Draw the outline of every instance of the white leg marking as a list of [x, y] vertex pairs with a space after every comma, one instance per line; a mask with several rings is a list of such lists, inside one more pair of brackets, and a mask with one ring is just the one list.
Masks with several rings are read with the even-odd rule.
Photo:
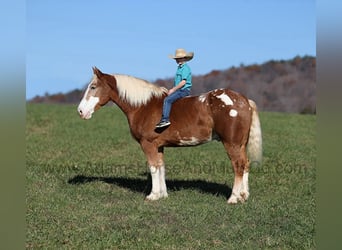
[[161, 198], [164, 197], [168, 197], [167, 188], [165, 180], [165, 166], [161, 166], [160, 169], [159, 177], [160, 185], [160, 194]]
[[247, 200], [249, 196], [248, 177], [249, 173], [248, 172], [244, 172], [242, 179], [242, 181], [240, 180], [238, 181], [235, 179], [233, 187], [232, 193], [228, 201], [229, 204], [235, 204], [239, 202], [243, 202]]
[[145, 198], [148, 200], [158, 200], [160, 197], [160, 169], [153, 166], [150, 166], [150, 170], [152, 179], [152, 190], [150, 194]]
[[248, 177], [249, 173], [248, 172], [244, 172], [243, 177], [242, 186], [240, 194], [243, 200], [246, 201], [248, 199], [249, 195]]
[[235, 184], [235, 182], [233, 188], [232, 193], [228, 200], [228, 204], [235, 204], [241, 199], [240, 192], [240, 186], [238, 189]]
[[231, 204], [235, 204], [239, 202], [237, 201], [243, 201], [242, 197], [241, 196], [241, 191], [243, 183], [243, 178], [235, 176], [234, 181], [234, 183], [232, 193], [229, 199], [228, 198], [228, 203]]

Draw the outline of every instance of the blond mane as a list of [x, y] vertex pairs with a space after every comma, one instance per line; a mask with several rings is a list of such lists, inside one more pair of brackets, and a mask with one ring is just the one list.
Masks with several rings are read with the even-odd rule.
[[167, 92], [167, 88], [157, 86], [145, 80], [130, 76], [118, 74], [113, 74], [116, 79], [117, 87], [120, 98], [127, 101], [130, 105], [134, 106], [138, 106], [146, 104], [152, 97], [160, 97]]

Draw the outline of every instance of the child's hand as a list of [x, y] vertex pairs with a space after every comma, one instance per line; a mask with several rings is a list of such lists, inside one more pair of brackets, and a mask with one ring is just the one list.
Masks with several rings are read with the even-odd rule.
[[172, 88], [173, 89], [169, 89], [168, 91], [168, 95], [170, 95], [176, 91]]

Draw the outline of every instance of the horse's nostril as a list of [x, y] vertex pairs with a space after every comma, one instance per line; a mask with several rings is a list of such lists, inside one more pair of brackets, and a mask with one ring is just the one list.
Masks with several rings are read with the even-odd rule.
[[80, 110], [78, 110], [80, 114], [82, 114], [82, 110], [78, 109]]

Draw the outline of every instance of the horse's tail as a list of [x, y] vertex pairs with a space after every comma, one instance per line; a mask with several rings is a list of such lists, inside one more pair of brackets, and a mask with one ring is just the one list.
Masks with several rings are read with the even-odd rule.
[[249, 99], [249, 103], [252, 109], [253, 109], [251, 126], [250, 128], [248, 144], [247, 145], [247, 149], [250, 162], [252, 165], [260, 165], [262, 161], [262, 135], [259, 117], [257, 109], [257, 107], [254, 101], [250, 100]]

